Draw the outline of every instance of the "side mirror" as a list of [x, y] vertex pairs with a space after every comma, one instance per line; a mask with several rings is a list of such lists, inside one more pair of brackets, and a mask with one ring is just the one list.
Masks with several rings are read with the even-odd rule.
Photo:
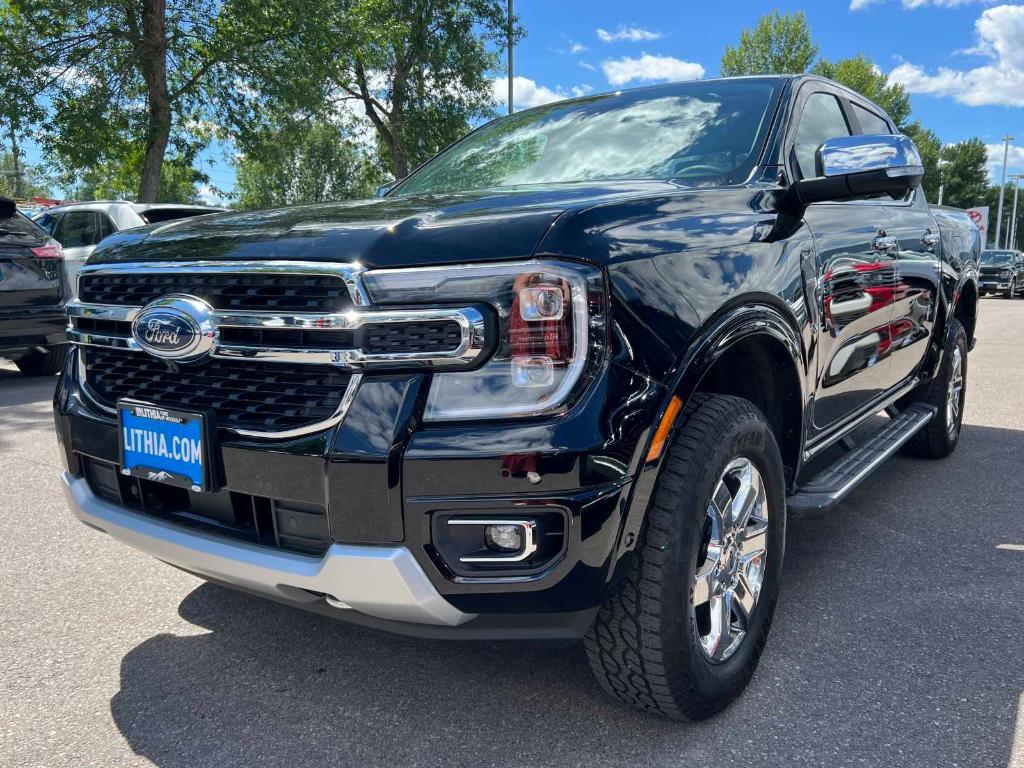
[[924, 174], [923, 164], [917, 149], [912, 140], [903, 135], [864, 135], [840, 137], [828, 140], [817, 150], [816, 159], [819, 176], [798, 181], [793, 184], [793, 191], [803, 206], [816, 202], [842, 201], [884, 194], [897, 198], [916, 188], [920, 184]]

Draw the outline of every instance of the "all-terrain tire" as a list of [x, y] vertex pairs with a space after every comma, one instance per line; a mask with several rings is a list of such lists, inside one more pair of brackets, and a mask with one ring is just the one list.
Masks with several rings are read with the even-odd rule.
[[[684, 408], [681, 425], [660, 470], [644, 526], [621, 587], [606, 599], [584, 641], [589, 660], [601, 687], [627, 704], [673, 719], [704, 719], [726, 706], [742, 692], [754, 672], [764, 648], [778, 596], [785, 539], [785, 490], [782, 458], [769, 424], [754, 404], [740, 397], [699, 394]], [[698, 632], [692, 586], [702, 547], [709, 502], [724, 471], [736, 457], [747, 458], [761, 475], [769, 511], [765, 568], [760, 595], [751, 614], [746, 634], [731, 657], [716, 664], [704, 653]]]

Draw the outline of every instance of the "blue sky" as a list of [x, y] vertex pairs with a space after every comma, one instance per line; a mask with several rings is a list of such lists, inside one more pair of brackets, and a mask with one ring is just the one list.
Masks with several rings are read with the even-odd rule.
[[[516, 9], [529, 33], [516, 52], [516, 106], [526, 106], [578, 94], [606, 91], [669, 80], [716, 76], [724, 46], [735, 43], [742, 28], [753, 26], [762, 14], [775, 8], [784, 12], [803, 10], [820, 45], [820, 55], [832, 59], [864, 54], [873, 59], [882, 71], [904, 83], [912, 94], [914, 115], [949, 143], [977, 135], [999, 152], [990, 151], [990, 160], [1001, 159], [1000, 137], [1009, 132], [1020, 137], [1011, 150], [1011, 170], [1024, 173], [1024, 5], [965, 0], [836, 0], [827, 2], [767, 4], [750, 0], [633, 0], [516, 0]], [[231, 189], [235, 175], [217, 148], [209, 153], [203, 167], [220, 189]], [[504, 94], [504, 81], [496, 83], [495, 94]]]

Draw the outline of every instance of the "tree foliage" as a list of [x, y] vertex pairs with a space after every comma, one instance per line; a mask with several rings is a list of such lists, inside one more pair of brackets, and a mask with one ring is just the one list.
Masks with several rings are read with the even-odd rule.
[[941, 158], [942, 148], [941, 140], [935, 132], [922, 126], [919, 120], [903, 127], [903, 132], [913, 140], [919, 151], [925, 171], [922, 183], [927, 201], [937, 203], [940, 183], [939, 164]]
[[906, 126], [911, 112], [910, 98], [902, 84], [896, 83], [890, 84], [886, 75], [868, 58], [861, 54], [851, 58], [837, 60], [833, 62], [823, 59], [817, 62], [813, 68], [813, 73], [839, 82], [873, 101], [885, 110], [901, 129]]
[[[1012, 232], [1014, 187], [1012, 183], [1007, 183], [1004, 188], [1004, 209], [1002, 226], [999, 244], [995, 243], [996, 227], [998, 211], [999, 185], [992, 185], [987, 188], [984, 198], [974, 204], [989, 206], [989, 247], [996, 248], [1003, 248]], [[1010, 247], [1019, 250], [1024, 246], [1024, 189], [1018, 193], [1016, 217], [1017, 221], [1016, 236], [1015, 242], [1011, 242]]]
[[944, 204], [962, 208], [977, 206], [985, 196], [988, 188], [987, 171], [987, 153], [984, 142], [976, 137], [968, 140], [945, 146], [942, 150], [942, 182], [944, 186]]
[[[38, 168], [24, 164], [20, 160], [16, 163], [12, 152], [0, 152], [0, 196], [21, 198], [34, 196], [43, 197], [50, 197], [51, 191], [49, 182]], [[20, 178], [20, 186], [15, 182]]]
[[742, 30], [737, 47], [727, 46], [723, 55], [721, 65], [721, 75], [726, 76], [765, 74], [799, 74], [809, 70], [820, 48], [813, 39], [804, 12], [785, 14], [774, 11], [761, 17], [754, 28]]
[[[491, 79], [498, 69], [507, 34], [507, 7], [504, 0], [350, 0], [334, 18], [338, 27], [330, 42], [329, 60], [338, 62], [332, 80], [338, 102], [354, 102], [374, 126], [384, 162], [399, 179], [445, 146], [465, 134], [471, 122], [492, 115], [493, 100]], [[523, 32], [517, 24], [514, 34], [517, 38]]]
[[46, 75], [43, 85], [52, 109], [42, 128], [42, 144], [67, 174], [75, 174], [143, 151], [137, 199], [150, 203], [160, 195], [164, 159], [170, 147], [179, 158], [194, 153], [198, 139], [191, 126], [205, 120], [240, 116], [238, 93], [246, 91], [288, 91], [293, 81], [280, 75], [290, 73], [295, 50], [302, 50], [301, 35], [315, 24], [303, 11], [306, 4], [277, 0], [179, 0], [168, 5], [165, 0], [12, 0], [0, 19], [0, 36], [9, 42], [11, 56], [32, 70]]
[[310, 125], [289, 125], [269, 136], [258, 154], [241, 158], [237, 165], [237, 185], [238, 205], [243, 208], [257, 208], [347, 199], [372, 197], [376, 189], [383, 181], [383, 174], [343, 127], [335, 124], [317, 123]]

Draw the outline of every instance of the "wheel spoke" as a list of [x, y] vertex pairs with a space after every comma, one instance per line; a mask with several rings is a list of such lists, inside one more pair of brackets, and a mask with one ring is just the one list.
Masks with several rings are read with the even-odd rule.
[[750, 617], [756, 603], [756, 593], [751, 590], [745, 580], [746, 579], [740, 578], [737, 583], [736, 587], [728, 590], [731, 596], [731, 604], [738, 616], [740, 620], [741, 625], [745, 628], [749, 627]]
[[733, 497], [730, 515], [730, 524], [741, 528], [746, 525], [752, 513], [758, 505], [761, 498], [761, 481], [759, 473], [754, 471], [752, 464], [747, 462], [738, 476], [739, 487]]
[[713, 523], [712, 540], [721, 542], [729, 523], [729, 514], [733, 500], [725, 483], [719, 482], [708, 508], [708, 513]]
[[698, 571], [695, 577], [693, 588], [693, 605], [697, 606], [705, 604], [711, 599], [715, 581], [715, 566], [719, 559], [716, 555], [713, 560], [709, 549], [709, 557]]
[[730, 639], [732, 616], [731, 595], [727, 592], [712, 595], [710, 602], [710, 629], [708, 634], [701, 639], [707, 653], [715, 660], [720, 660], [730, 645]]
[[742, 560], [746, 562], [763, 555], [767, 547], [767, 533], [768, 527], [767, 523], [761, 523], [749, 526], [745, 531], [744, 536], [739, 545]]

